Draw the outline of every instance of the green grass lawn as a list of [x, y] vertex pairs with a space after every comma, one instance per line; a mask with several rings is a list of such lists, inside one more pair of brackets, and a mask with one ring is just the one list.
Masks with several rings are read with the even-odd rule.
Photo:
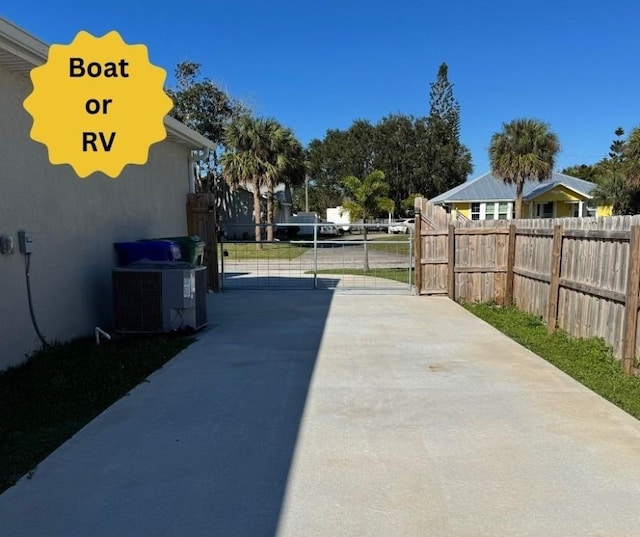
[[271, 243], [263, 242], [261, 250], [256, 249], [256, 244], [252, 242], [225, 242], [223, 245], [224, 250], [228, 252], [228, 256], [225, 256], [225, 261], [255, 260], [260, 259], [296, 259], [309, 249], [308, 245], [283, 242], [275, 242]]
[[0, 373], [0, 492], [11, 486], [21, 477], [34, 469], [38, 463], [105, 409], [126, 394], [193, 341], [193, 339], [176, 337], [128, 337], [105, 342], [98, 347], [93, 338], [86, 338], [40, 351], [23, 364]]
[[[387, 235], [373, 237], [371, 243], [368, 247], [372, 250], [383, 251], [402, 256], [408, 256], [409, 254], [411, 245], [408, 245], [409, 235], [403, 234], [393, 235], [385, 234]], [[395, 244], [383, 243], [375, 243], [378, 241], [388, 242], [392, 242]]]
[[640, 378], [627, 376], [622, 371], [620, 362], [615, 360], [610, 349], [603, 340], [598, 338], [586, 339], [573, 338], [559, 330], [551, 334], [547, 334], [547, 329], [543, 322], [535, 316], [520, 312], [513, 308], [504, 308], [492, 305], [477, 303], [462, 303], [464, 307], [508, 336], [548, 361], [590, 389], [618, 406], [640, 420]]
[[[407, 283], [408, 273], [408, 269], [396, 268], [381, 268], [371, 269], [367, 271], [360, 269], [342, 268], [344, 269], [319, 269], [316, 274], [344, 275], [358, 275], [374, 277], [392, 280], [404, 283]], [[414, 285], [414, 272], [411, 270], [411, 284]], [[313, 271], [307, 271], [306, 274], [313, 274]]]
[[[266, 259], [275, 259], [294, 260], [314, 247], [308, 243], [300, 244], [295, 241], [290, 243], [285, 241], [269, 243], [263, 241], [261, 250], [256, 249], [256, 244], [252, 242], [225, 242], [223, 248], [229, 254], [225, 257], [225, 261], [240, 261]], [[368, 248], [372, 250], [383, 251], [394, 254], [408, 257], [410, 249], [407, 235], [401, 234], [397, 235], [379, 234], [374, 236], [368, 235]], [[353, 240], [362, 240], [361, 236]], [[384, 244], [389, 241], [394, 244]], [[344, 244], [349, 244], [347, 239]], [[312, 240], [307, 237], [307, 241]]]

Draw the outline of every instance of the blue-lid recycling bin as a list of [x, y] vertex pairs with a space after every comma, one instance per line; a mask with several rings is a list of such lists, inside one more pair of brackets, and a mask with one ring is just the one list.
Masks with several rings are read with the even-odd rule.
[[181, 259], [181, 252], [180, 247], [176, 242], [165, 240], [148, 240], [150, 241], [128, 242], [119, 242], [114, 244], [118, 257], [118, 263], [120, 267], [125, 267], [132, 263], [139, 261], [177, 261]]

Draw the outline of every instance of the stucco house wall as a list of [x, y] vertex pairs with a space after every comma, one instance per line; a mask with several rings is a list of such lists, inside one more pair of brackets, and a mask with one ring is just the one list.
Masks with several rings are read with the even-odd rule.
[[41, 331], [49, 342], [63, 341], [91, 333], [96, 325], [109, 329], [112, 322], [111, 270], [116, 262], [113, 242], [165, 235], [186, 235], [186, 195], [189, 191], [191, 149], [187, 143], [179, 143], [174, 136], [151, 147], [147, 165], [127, 166], [117, 180], [98, 173], [80, 180], [69, 165], [50, 165], [46, 146], [29, 139], [32, 120], [21, 104], [33, 88], [28, 74], [0, 65], [0, 233], [13, 237], [16, 246], [13, 253], [0, 256], [0, 370], [22, 362], [27, 354], [39, 349], [40, 342], [30, 320], [25, 271], [26, 257], [18, 251], [18, 230], [25, 230], [33, 234], [33, 253], [31, 257], [31, 288], [35, 315]]

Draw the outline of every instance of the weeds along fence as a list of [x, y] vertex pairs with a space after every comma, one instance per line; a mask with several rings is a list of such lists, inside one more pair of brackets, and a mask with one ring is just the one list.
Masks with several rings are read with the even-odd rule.
[[640, 279], [640, 215], [599, 218], [578, 218], [481, 221], [453, 221], [443, 208], [430, 205], [427, 201], [419, 198], [416, 202], [416, 228], [415, 251], [416, 287], [422, 295], [443, 294], [455, 300], [493, 302], [504, 305], [514, 305], [520, 310], [540, 316], [546, 323], [550, 332], [559, 328], [576, 337], [602, 337], [613, 349], [615, 356], [621, 359], [625, 371], [631, 373], [635, 366], [635, 356], [639, 355], [638, 318]]

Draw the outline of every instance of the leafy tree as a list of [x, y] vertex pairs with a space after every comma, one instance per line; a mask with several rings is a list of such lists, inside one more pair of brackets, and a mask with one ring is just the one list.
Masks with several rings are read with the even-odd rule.
[[[330, 129], [323, 140], [313, 140], [308, 147], [308, 152], [310, 183], [310, 202], [312, 188], [315, 192], [313, 198], [319, 200], [330, 200], [332, 205], [339, 205], [345, 194], [342, 178], [349, 175], [364, 177], [376, 169], [382, 170], [390, 187], [389, 196], [399, 208], [401, 202], [412, 192], [422, 189], [428, 175], [428, 163], [424, 158], [428, 150], [426, 127], [413, 117], [400, 114], [386, 116], [375, 125], [363, 120], [355, 121], [350, 128], [344, 131]], [[319, 207], [320, 212], [324, 211], [326, 207]]]
[[552, 174], [556, 156], [560, 148], [560, 144], [556, 135], [550, 131], [548, 124], [536, 119], [516, 119], [508, 123], [503, 123], [503, 131], [493, 134], [489, 149], [490, 164], [493, 175], [503, 180], [507, 183], [516, 185], [515, 219], [522, 218], [522, 205], [523, 187], [526, 180], [536, 180], [541, 182], [550, 178]]
[[592, 182], [597, 182], [600, 173], [598, 169], [597, 165], [591, 165], [581, 164], [579, 165], [574, 165], [564, 168], [560, 173], [581, 179]]
[[421, 194], [417, 193], [412, 193], [409, 197], [402, 201], [402, 208], [404, 209], [405, 213], [405, 214], [409, 212], [413, 212], [415, 207], [415, 199], [421, 197], [425, 197]]
[[425, 158], [429, 150], [425, 120], [421, 120], [402, 114], [394, 114], [383, 118], [376, 126], [375, 161], [375, 168], [383, 171], [390, 188], [389, 197], [394, 200], [396, 207], [400, 208], [403, 200], [407, 198], [411, 193], [428, 187], [428, 179], [429, 175], [428, 162]]
[[316, 200], [319, 206], [314, 208], [322, 213], [326, 208], [323, 203], [337, 205], [345, 194], [342, 178], [348, 176], [365, 177], [375, 169], [383, 171], [389, 186], [389, 196], [400, 209], [403, 200], [415, 192], [421, 192], [430, 198], [464, 181], [472, 171], [470, 151], [460, 143], [460, 117], [459, 106], [453, 95], [453, 86], [448, 79], [448, 67], [442, 63], [438, 72], [438, 78], [431, 86], [429, 116], [420, 118], [402, 114], [393, 114], [383, 117], [376, 125], [361, 119], [355, 121], [348, 130], [328, 130], [323, 140], [312, 140], [308, 147], [308, 154], [310, 181], [310, 199]]
[[[200, 65], [193, 62], [182, 62], [175, 68], [175, 75], [177, 86], [166, 90], [175, 105], [169, 114], [218, 145], [223, 144], [223, 135], [225, 127], [234, 117], [249, 112], [245, 105], [232, 98], [209, 79], [200, 77]], [[206, 172], [204, 176], [199, 178], [198, 191], [213, 191], [215, 182], [221, 177], [221, 170], [219, 166], [220, 147], [214, 151], [210, 152], [209, 158], [203, 167]]]
[[[346, 140], [346, 133], [338, 130], [328, 130], [324, 140], [315, 139], [310, 142], [306, 150], [306, 159], [307, 163], [309, 210], [321, 213], [328, 207], [339, 205], [343, 197], [343, 188], [340, 182], [341, 177], [352, 174], [348, 172], [344, 174], [340, 157], [340, 149]], [[305, 192], [301, 190], [294, 190], [294, 204], [299, 211], [305, 209]]]
[[375, 154], [375, 127], [365, 120], [356, 120], [348, 130], [328, 130], [323, 140], [312, 140], [309, 145], [308, 152], [309, 172], [318, 187], [328, 188], [343, 193], [341, 179], [347, 175], [364, 176], [373, 171], [373, 162]]
[[[389, 186], [385, 179], [385, 174], [380, 170], [374, 170], [362, 180], [354, 176], [343, 177], [342, 181], [349, 198], [344, 204], [344, 208], [348, 211], [352, 220], [362, 219], [364, 225], [368, 219], [377, 215], [382, 211], [393, 212], [394, 204], [392, 200], [387, 197]], [[369, 270], [368, 251], [366, 243], [367, 239], [367, 227], [363, 225], [364, 240], [365, 242], [364, 270]]]
[[613, 215], [637, 214], [640, 210], [640, 182], [637, 177], [638, 171], [637, 163], [640, 152], [638, 129], [634, 129], [627, 140], [623, 140], [624, 131], [621, 127], [615, 130], [616, 137], [610, 147], [608, 157], [599, 162], [596, 166], [599, 176], [598, 185], [592, 193], [594, 201], [599, 205], [611, 205]]
[[634, 203], [632, 190], [629, 189], [623, 176], [617, 173], [607, 165], [608, 169], [600, 178], [599, 182], [592, 192], [592, 199], [597, 205], [604, 206], [611, 206], [613, 215], [618, 215], [629, 214], [632, 210], [632, 206]]
[[[336, 193], [333, 188], [329, 188], [317, 185], [315, 181], [311, 179], [308, 186], [308, 210], [323, 215], [328, 207], [335, 207], [342, 204], [344, 197], [342, 193]], [[305, 189], [303, 185], [298, 188], [294, 188], [292, 197], [293, 201], [294, 211], [302, 211], [306, 210]]]

